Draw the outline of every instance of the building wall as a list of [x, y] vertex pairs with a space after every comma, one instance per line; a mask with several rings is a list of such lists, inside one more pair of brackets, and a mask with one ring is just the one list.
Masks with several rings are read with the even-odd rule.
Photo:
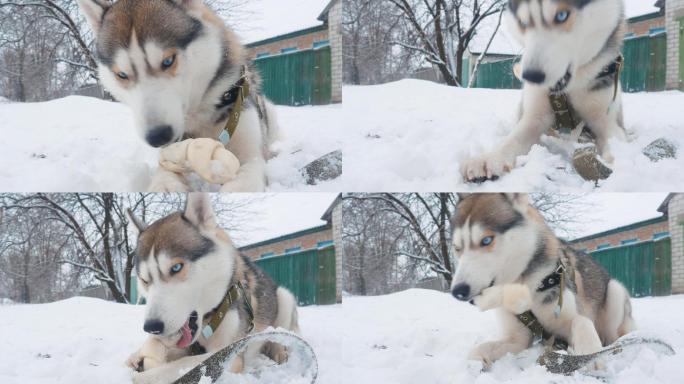
[[634, 33], [635, 36], [639, 36], [648, 35], [651, 28], [659, 28], [665, 26], [665, 17], [661, 16], [656, 18], [637, 22], [631, 23], [628, 24], [627, 31], [629, 33]]
[[672, 266], [672, 294], [680, 294], [684, 293], [684, 194], [675, 194], [669, 202], [668, 209], [669, 223], [671, 238]]
[[273, 252], [276, 255], [281, 255], [285, 253], [286, 249], [297, 247], [301, 247], [301, 250], [316, 249], [319, 242], [329, 241], [333, 240], [333, 232], [331, 228], [329, 228], [321, 231], [282, 241], [240, 251], [255, 261], [256, 260], [260, 259], [262, 255]]
[[582, 250], [586, 249], [589, 252], [597, 250], [598, 246], [608, 243], [612, 246], [619, 246], [623, 240], [638, 239], [638, 241], [643, 241], [652, 240], [654, 234], [669, 231], [669, 227], [668, 220], [664, 220], [657, 223], [630, 230], [588, 240], [575, 243], [573, 241], [573, 247], [578, 250]]
[[680, 82], [679, 55], [680, 45], [679, 36], [680, 24], [678, 19], [684, 17], [684, 0], [666, 0], [666, 14], [665, 14], [667, 33], [667, 60], [666, 87], [669, 89], [684, 89]]
[[286, 48], [297, 47], [298, 51], [312, 49], [314, 42], [326, 40], [329, 40], [329, 30], [323, 30], [308, 34], [270, 43], [270, 44], [261, 45], [256, 47], [248, 48], [248, 55], [250, 59], [256, 58], [258, 54], [264, 53], [268, 53], [271, 55], [281, 54], [281, 50]]
[[342, 208], [343, 204], [338, 202], [332, 213], [332, 233], [335, 246], [336, 268], [336, 294], [338, 303], [342, 302], [342, 296], [343, 278], [342, 276], [343, 268], [344, 250], [342, 236], [342, 218], [343, 212]]
[[342, 48], [342, 14], [343, 0], [337, 0], [333, 7], [329, 10], [328, 17], [329, 34], [331, 47], [331, 77], [332, 82], [331, 86], [332, 92], [331, 98], [333, 103], [342, 103], [342, 96], [343, 66]]

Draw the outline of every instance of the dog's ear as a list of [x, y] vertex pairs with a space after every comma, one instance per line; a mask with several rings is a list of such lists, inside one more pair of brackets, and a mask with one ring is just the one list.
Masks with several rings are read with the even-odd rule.
[[206, 193], [193, 193], [188, 193], [184, 215], [191, 223], [202, 229], [210, 229], [216, 226], [215, 216], [213, 210], [210, 195]]
[[203, 0], [172, 0], [176, 3], [182, 7], [188, 9], [195, 9], [199, 7], [203, 4]]
[[130, 220], [130, 224], [131, 222], [136, 229], [137, 229], [138, 233], [142, 233], [147, 227], [147, 225], [135, 215], [133, 211], [129, 208], [127, 208], [127, 214]]
[[471, 196], [471, 194], [469, 193], [457, 193], [457, 195], [458, 199], [457, 204], [459, 204], [465, 200], [467, 198]]
[[106, 11], [110, 5], [106, 0], [77, 0], [79, 7], [84, 14], [86, 19], [91, 27], [96, 36], [100, 29], [102, 22], [103, 16]]
[[524, 207], [530, 204], [530, 202], [529, 195], [525, 193], [504, 193], [505, 197], [515, 206], [522, 207]]

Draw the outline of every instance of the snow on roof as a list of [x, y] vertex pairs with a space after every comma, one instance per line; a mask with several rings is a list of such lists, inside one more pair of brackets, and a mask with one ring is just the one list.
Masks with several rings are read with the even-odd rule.
[[321, 22], [317, 19], [322, 13], [331, 0], [253, 0], [246, 6], [248, 11], [252, 12], [254, 16], [248, 17], [249, 21], [240, 26], [234, 26], [242, 40], [243, 43], [250, 43], [285, 34], [299, 30], [321, 25]]
[[[488, 51], [488, 54], [517, 55], [522, 52], [522, 48], [508, 32], [506, 24], [504, 19]], [[472, 53], [480, 53], [485, 49], [490, 38], [496, 27], [498, 19], [498, 15], [493, 15], [481, 22], [479, 30], [469, 45], [469, 51]]]
[[659, 8], [655, 6], [656, 0], [623, 0], [625, 4], [625, 14], [627, 18], [639, 16], [659, 11]]

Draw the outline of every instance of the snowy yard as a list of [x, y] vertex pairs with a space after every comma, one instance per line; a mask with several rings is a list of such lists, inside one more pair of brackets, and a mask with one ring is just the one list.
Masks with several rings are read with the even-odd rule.
[[[0, 141], [4, 150], [0, 153], [0, 183], [3, 191], [39, 191], [43, 192], [82, 191], [144, 191], [157, 164], [158, 151], [148, 146], [136, 132], [129, 109], [121, 104], [86, 97], [73, 96], [42, 103], [0, 103]], [[277, 111], [284, 138], [273, 146], [280, 151], [278, 156], [268, 162], [267, 171], [272, 191], [294, 190], [303, 191], [339, 190], [339, 181], [326, 182], [316, 186], [307, 186], [297, 170], [326, 153], [340, 149], [341, 106], [317, 107], [278, 107]]]
[[[477, 343], [494, 339], [498, 335], [497, 320], [492, 312], [482, 313], [469, 304], [458, 302], [448, 294], [434, 291], [414, 289], [387, 296], [346, 298], [343, 305], [344, 321], [340, 323], [339, 336], [343, 341], [345, 360], [349, 373], [347, 382], [357, 384], [412, 384], [416, 383], [447, 384], [474, 383], [479, 384], [500, 383], [538, 384], [559, 383], [601, 383], [601, 381], [579, 375], [568, 377], [551, 374], [532, 362], [522, 365], [510, 356], [494, 365], [492, 372], [482, 374], [466, 360], [469, 350]], [[669, 342], [680, 354], [673, 357], [658, 358], [648, 350], [643, 350], [638, 361], [627, 369], [616, 374], [614, 383], [627, 384], [659, 383], [668, 384], [679, 382], [684, 371], [684, 295], [661, 298], [633, 299], [633, 313], [639, 329], [659, 335]]]
[[[79, 383], [118, 384], [130, 382], [130, 370], [123, 365], [130, 354], [139, 348], [146, 337], [142, 329], [144, 307], [107, 302], [97, 299], [79, 297], [55, 303], [38, 305], [1, 305], [0, 311], [0, 384], [68, 384]], [[339, 337], [329, 326], [339, 321], [340, 306], [300, 308], [300, 324], [304, 337], [316, 351], [319, 361], [319, 383], [343, 383], [337, 374], [341, 370]]]
[[[304, 336], [317, 352], [320, 372], [318, 384], [412, 384], [419, 383], [442, 384], [473, 383], [602, 383], [595, 379], [578, 375], [570, 377], [553, 375], [531, 362], [523, 363], [510, 356], [495, 365], [492, 372], [482, 374], [465, 360], [468, 351], [476, 343], [496, 337], [496, 321], [492, 313], [480, 313], [473, 306], [457, 302], [447, 293], [415, 289], [391, 295], [375, 297], [346, 297], [343, 305], [300, 308], [300, 320]], [[142, 307], [109, 303], [90, 298], [75, 298], [65, 301], [42, 305], [0, 305], [0, 382], [5, 384], [68, 383], [127, 383], [129, 372], [121, 363], [145, 339], [142, 329]], [[638, 360], [626, 369], [614, 374], [615, 383], [674, 383], [681, 379], [684, 362], [684, 296], [634, 299], [634, 316], [640, 330], [659, 335], [672, 344], [679, 354], [673, 357], [659, 357], [647, 350], [642, 350]]]
[[[463, 184], [459, 170], [459, 162], [469, 154], [478, 154], [497, 145], [513, 127], [517, 117], [520, 90], [459, 89], [420, 80], [404, 80], [398, 82], [375, 86], [350, 86], [345, 88], [344, 114], [347, 131], [345, 138], [345, 188], [349, 191], [443, 191], [451, 190], [504, 191], [560, 190], [564, 192], [593, 190], [593, 183], [583, 181], [553, 146], [535, 145], [529, 155], [518, 157], [518, 167], [497, 182], [488, 182], [478, 186]], [[684, 93], [675, 91], [624, 95], [625, 123], [631, 139], [630, 143], [615, 142], [613, 151], [616, 158], [613, 175], [607, 180], [600, 183], [600, 191], [668, 191], [684, 189], [684, 178], [672, 176], [684, 174], [684, 111]], [[679, 158], [652, 162], [641, 153], [648, 144], [661, 137], [667, 138], [679, 146]]]

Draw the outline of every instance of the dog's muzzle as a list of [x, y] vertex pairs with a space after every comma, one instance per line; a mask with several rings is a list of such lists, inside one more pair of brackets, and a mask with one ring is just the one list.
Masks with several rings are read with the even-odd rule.
[[176, 345], [177, 347], [182, 349], [186, 348], [191, 345], [197, 332], [198, 328], [198, 313], [195, 311], [193, 311], [188, 318], [184, 324], [178, 332], [179, 332], [181, 336]]

